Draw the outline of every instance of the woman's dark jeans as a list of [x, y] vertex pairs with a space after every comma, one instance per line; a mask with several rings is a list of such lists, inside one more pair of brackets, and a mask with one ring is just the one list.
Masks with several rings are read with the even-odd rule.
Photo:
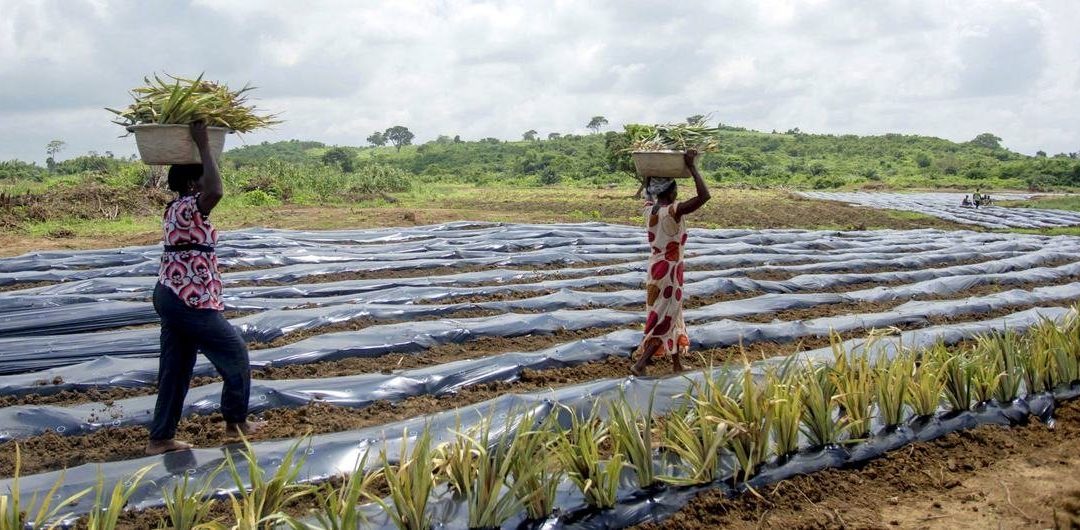
[[150, 440], [166, 440], [174, 438], [192, 375], [197, 353], [200, 352], [208, 358], [222, 378], [221, 412], [226, 422], [237, 423], [246, 421], [250, 389], [250, 372], [248, 352], [245, 341], [226, 319], [220, 311], [190, 308], [170, 289], [158, 283], [153, 294], [154, 307], [161, 319], [160, 352], [157, 400], [150, 432]]

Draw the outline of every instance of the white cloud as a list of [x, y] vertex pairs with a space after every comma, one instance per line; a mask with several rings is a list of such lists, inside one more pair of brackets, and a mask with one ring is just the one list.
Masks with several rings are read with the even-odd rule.
[[57, 137], [69, 142], [68, 156], [90, 150], [130, 153], [133, 147], [100, 107], [123, 105], [127, 90], [150, 72], [198, 73], [232, 83], [255, 82], [263, 106], [282, 112], [287, 122], [274, 131], [250, 134], [247, 141], [299, 138], [357, 145], [372, 131], [403, 123], [425, 140], [441, 134], [518, 139], [524, 130], [582, 132], [590, 116], [603, 113], [615, 127], [625, 122], [679, 120], [688, 115], [711, 112], [721, 121], [766, 130], [798, 127], [806, 131], [871, 134], [897, 132], [928, 134], [962, 141], [992, 130], [1018, 151], [1075, 151], [1080, 145], [1080, 16], [1069, 0], [940, 2], [936, 0], [709, 0], [664, 3], [641, 0], [482, 2], [447, 1], [389, 2], [330, 0], [299, 3], [291, 0], [249, 1], [139, 2], [135, 0], [0, 0], [0, 158], [42, 159], [45, 142]]

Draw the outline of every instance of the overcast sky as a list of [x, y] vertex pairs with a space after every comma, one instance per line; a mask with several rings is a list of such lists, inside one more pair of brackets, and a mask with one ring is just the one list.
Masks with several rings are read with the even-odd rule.
[[237, 85], [255, 83], [260, 106], [281, 112], [286, 122], [271, 131], [248, 134], [247, 143], [294, 138], [360, 146], [371, 132], [399, 124], [409, 127], [422, 142], [440, 134], [518, 139], [523, 131], [583, 132], [591, 115], [605, 115], [615, 128], [624, 123], [681, 120], [690, 114], [709, 113], [724, 123], [764, 130], [798, 128], [808, 132], [871, 134], [894, 132], [925, 134], [963, 141], [988, 130], [1002, 137], [1006, 146], [1024, 153], [1080, 151], [1080, 12], [1076, 0], [1016, 1], [881, 0], [609, 1], [464, 2], [450, 1], [227, 1], [0, 0], [0, 159], [44, 160], [44, 145], [53, 138], [68, 142], [62, 159], [92, 150], [131, 154], [135, 145], [101, 107], [125, 105], [128, 91], [152, 71], [205, 76]]

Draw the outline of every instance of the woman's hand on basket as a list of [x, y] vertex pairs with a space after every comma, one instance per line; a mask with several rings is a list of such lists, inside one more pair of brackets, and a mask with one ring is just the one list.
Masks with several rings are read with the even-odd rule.
[[697, 157], [699, 153], [693, 149], [688, 149], [684, 154], [684, 162], [688, 168], [693, 168]]
[[190, 123], [190, 130], [192, 138], [196, 145], [201, 151], [207, 149], [209, 144], [207, 128], [206, 123], [202, 120]]

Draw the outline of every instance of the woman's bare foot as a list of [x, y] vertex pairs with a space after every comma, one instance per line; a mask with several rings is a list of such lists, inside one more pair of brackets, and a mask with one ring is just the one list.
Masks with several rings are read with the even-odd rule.
[[145, 451], [146, 455], [154, 456], [176, 451], [183, 451], [192, 449], [193, 446], [189, 443], [173, 439], [166, 440], [150, 440], [147, 445]]
[[226, 423], [225, 430], [225, 435], [228, 437], [241, 437], [239, 436], [249, 437], [261, 429], [265, 427], [267, 423], [264, 421], [246, 421], [238, 423]]

